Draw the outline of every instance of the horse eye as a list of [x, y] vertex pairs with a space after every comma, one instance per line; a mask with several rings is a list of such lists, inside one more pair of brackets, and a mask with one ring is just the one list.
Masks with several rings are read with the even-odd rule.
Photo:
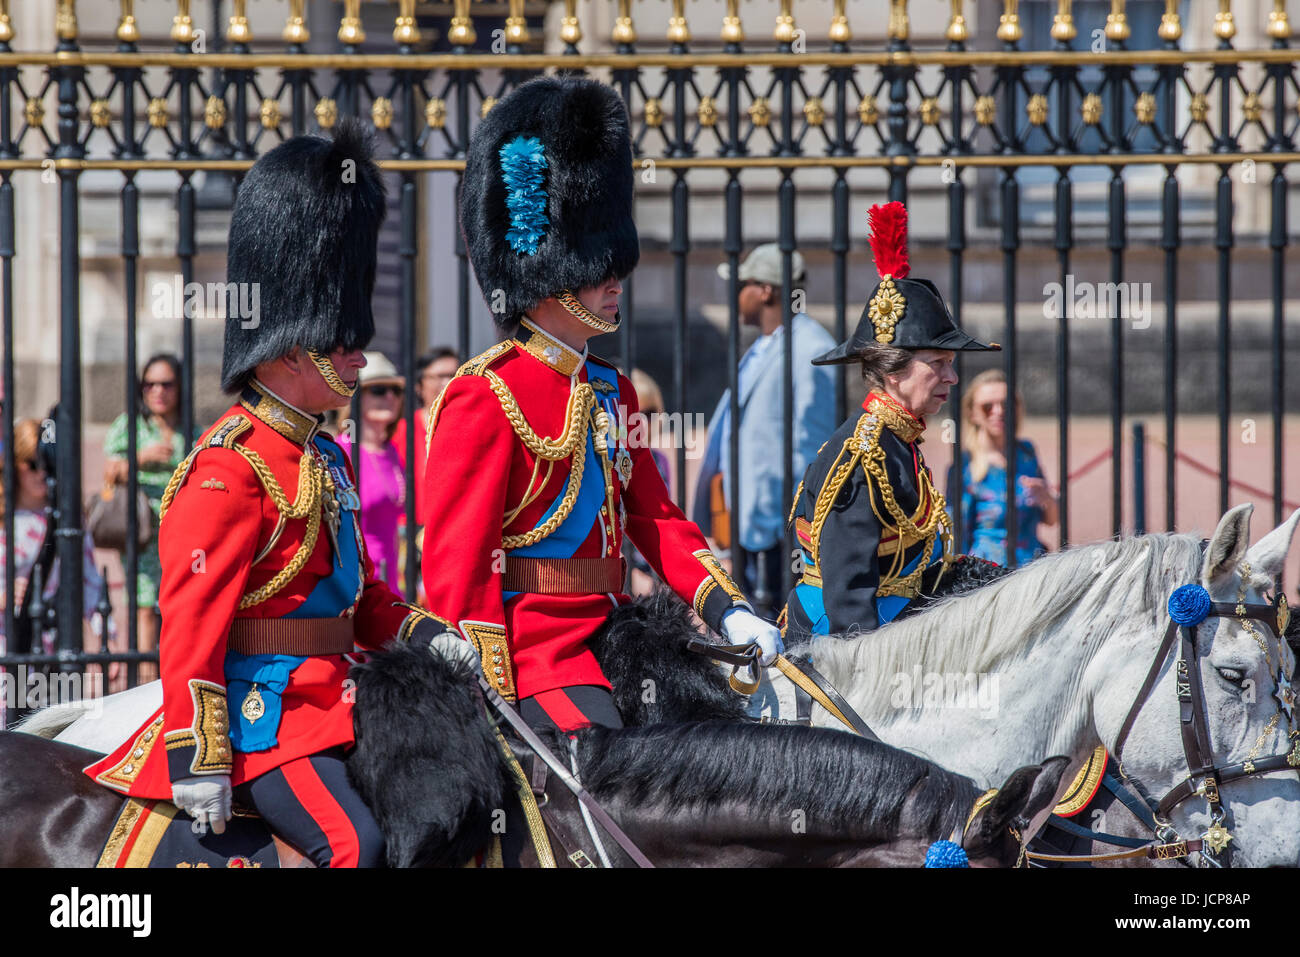
[[1239, 687], [1243, 682], [1245, 678], [1245, 674], [1244, 670], [1224, 667], [1215, 668], [1220, 677], [1229, 683]]

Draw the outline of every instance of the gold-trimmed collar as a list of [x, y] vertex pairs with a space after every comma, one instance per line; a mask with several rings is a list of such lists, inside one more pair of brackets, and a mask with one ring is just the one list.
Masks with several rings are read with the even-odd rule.
[[240, 404], [262, 422], [294, 443], [305, 447], [320, 427], [322, 419], [304, 411], [288, 402], [254, 378], [249, 383], [240, 396]]
[[584, 365], [587, 358], [587, 350], [585, 346], [581, 352], [576, 351], [566, 344], [540, 328], [525, 317], [521, 321], [515, 340], [520, 348], [532, 355], [545, 365], [567, 376], [573, 376]]
[[868, 394], [864, 407], [868, 413], [879, 417], [886, 427], [905, 442], [910, 443], [919, 438], [925, 429], [925, 422], [917, 418], [904, 408], [890, 396], [874, 391]]

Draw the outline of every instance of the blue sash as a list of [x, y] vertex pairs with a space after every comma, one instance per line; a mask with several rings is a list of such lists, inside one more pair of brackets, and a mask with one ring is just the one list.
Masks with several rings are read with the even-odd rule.
[[[811, 633], [815, 635], [829, 634], [829, 617], [825, 609], [823, 591], [821, 587], [801, 582], [796, 584], [794, 590], [806, 615], [812, 623]], [[878, 627], [892, 621], [905, 609], [912, 599], [903, 595], [876, 596]], [[942, 538], [937, 535], [926, 566], [941, 559], [943, 550]], [[900, 575], [907, 575], [914, 571], [926, 554], [920, 552], [905, 565]], [[811, 566], [811, 558], [805, 549], [803, 554], [805, 562]]]

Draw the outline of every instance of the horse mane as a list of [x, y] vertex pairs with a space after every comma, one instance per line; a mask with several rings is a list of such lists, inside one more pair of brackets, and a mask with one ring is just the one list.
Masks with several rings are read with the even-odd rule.
[[1199, 536], [1163, 533], [1080, 546], [1040, 557], [1023, 569], [967, 593], [938, 601], [925, 612], [885, 625], [874, 632], [817, 638], [809, 645], [818, 669], [855, 701], [877, 701], [887, 707], [894, 678], [922, 661], [927, 672], [975, 674], [996, 672], [1031, 651], [1035, 638], [1053, 628], [1068, 624], [1078, 627], [1078, 640], [1109, 634], [1115, 626], [1136, 616], [1149, 618], [1154, 629], [1162, 624], [1169, 593], [1179, 585], [1199, 580], [1201, 557]]
[[579, 731], [580, 774], [584, 785], [600, 800], [621, 800], [638, 807], [654, 806], [668, 812], [686, 813], [727, 804], [744, 806], [754, 815], [776, 815], [783, 827], [790, 826], [793, 812], [802, 810], [809, 835], [874, 835], [891, 839], [905, 832], [944, 838], [963, 824], [980, 792], [972, 780], [888, 745], [827, 729], [718, 721], [621, 729], [591, 728]]

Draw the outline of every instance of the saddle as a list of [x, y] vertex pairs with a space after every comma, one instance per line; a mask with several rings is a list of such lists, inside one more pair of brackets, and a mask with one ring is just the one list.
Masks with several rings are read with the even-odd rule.
[[102, 868], [268, 868], [311, 866], [302, 855], [275, 837], [262, 819], [250, 810], [236, 808], [223, 833], [218, 835], [209, 828], [196, 827], [194, 821], [169, 801], [127, 798], [109, 834], [96, 866]]

